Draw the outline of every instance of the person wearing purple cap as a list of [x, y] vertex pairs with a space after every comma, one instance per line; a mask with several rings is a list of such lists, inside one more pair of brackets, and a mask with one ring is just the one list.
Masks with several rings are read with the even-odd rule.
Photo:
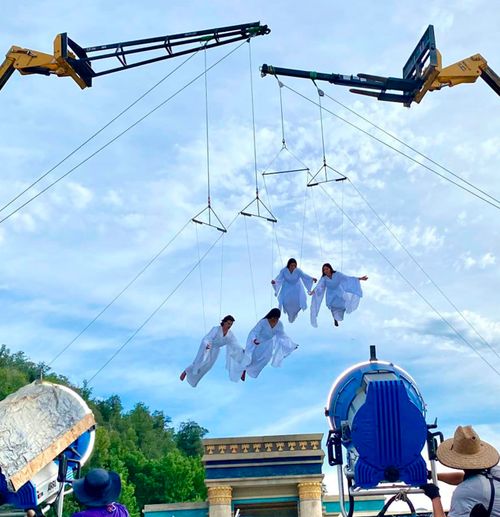
[[76, 499], [83, 505], [87, 507], [84, 511], [75, 513], [71, 517], [112, 517], [128, 517], [130, 516], [126, 507], [116, 502], [121, 492], [121, 480], [118, 473], [100, 468], [96, 468], [89, 471], [86, 476], [73, 482], [73, 492]]

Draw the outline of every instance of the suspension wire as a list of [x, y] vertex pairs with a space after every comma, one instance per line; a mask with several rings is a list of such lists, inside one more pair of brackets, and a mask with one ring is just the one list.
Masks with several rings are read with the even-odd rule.
[[[304, 236], [305, 230], [306, 214], [307, 202], [308, 188], [306, 187], [305, 186], [304, 193], [303, 207], [302, 226], [301, 245], [300, 248], [300, 263], [302, 263], [303, 250]], [[307, 182], [307, 177], [306, 179], [306, 184]]]
[[207, 179], [207, 190], [208, 206], [210, 207], [211, 202], [210, 183], [210, 161], [209, 138], [209, 122], [208, 99], [208, 93], [207, 70], [207, 49], [205, 44], [204, 53], [204, 74], [205, 96], [205, 118], [206, 140], [206, 157]]
[[500, 353], [485, 339], [457, 306], [445, 293], [433, 279], [424, 269], [411, 253], [409, 250], [379, 215], [358, 188], [349, 179], [349, 182], [360, 197], [370, 209], [379, 221], [391, 235], [412, 261], [431, 283], [437, 290], [454, 309], [463, 320], [488, 348], [500, 359]]
[[284, 264], [283, 260], [280, 246], [277, 233], [276, 228], [277, 227], [273, 226], [273, 230], [276, 243], [277, 244], [278, 252], [280, 259], [280, 263], [283, 264]]
[[61, 350], [54, 357], [47, 365], [50, 366], [67, 350], [103, 315], [136, 281], [166, 250], [179, 236], [189, 224], [192, 220], [188, 220], [181, 228], [143, 267], [125, 286], [90, 322]]
[[255, 183], [257, 195], [258, 195], [258, 190], [257, 163], [256, 138], [255, 117], [254, 97], [253, 78], [252, 73], [253, 69], [252, 60], [251, 43], [251, 39], [248, 40], [249, 60], [250, 89], [251, 95], [251, 102], [252, 124], [253, 146], [254, 159], [254, 163]]
[[344, 239], [344, 182], [342, 182], [341, 189], [341, 212], [342, 210], [341, 219], [341, 262], [340, 260], [341, 266], [341, 270], [343, 270], [343, 261]]
[[[73, 172], [113, 143], [129, 131], [166, 104], [184, 90], [203, 76], [205, 72], [201, 72], [171, 95], [166, 99], [145, 114], [129, 126], [85, 158], [72, 168], [47, 186], [0, 220], [0, 225], [30, 203], [39, 197], [63, 179]], [[227, 53], [207, 68], [207, 72], [212, 69], [239, 49], [245, 42], [245, 41]]]
[[[355, 228], [379, 254], [417, 295], [423, 302], [431, 308], [434, 313], [438, 315], [442, 322], [450, 328], [460, 340], [467, 345], [500, 377], [500, 370], [495, 367], [491, 362], [462, 335], [458, 329], [441, 314], [437, 308], [433, 306], [431, 302], [427, 300], [423, 294], [421, 294], [414, 284], [407, 278], [375, 244], [368, 236], [354, 221], [346, 212], [345, 216]], [[326, 189], [320, 184], [322, 190], [333, 203], [340, 209], [339, 205]]]
[[433, 164], [439, 167], [448, 173], [489, 198], [499, 204], [500, 200], [492, 196], [480, 188], [476, 186], [464, 178], [455, 173], [443, 165], [437, 162], [414, 147], [408, 144], [390, 132], [381, 127], [342, 103], [336, 99], [326, 94], [324, 95], [336, 103], [377, 129], [412, 151], [424, 158]]
[[324, 134], [323, 113], [323, 109], [322, 105], [321, 98], [324, 94], [324, 92], [318, 87], [314, 81], [313, 82], [317, 90], [318, 96], [318, 103], [320, 115], [320, 121], [321, 137], [323, 157], [323, 162], [325, 166], [326, 164], [326, 156], [325, 143]]
[[[270, 234], [271, 240], [271, 279], [274, 280], [274, 237], [273, 232], [272, 230]], [[270, 301], [269, 306], [271, 307], [273, 304], [273, 298], [274, 286], [270, 291]]]
[[[287, 146], [285, 134], [284, 117], [283, 102], [282, 93], [281, 88], [282, 90], [283, 85], [276, 75], [275, 77], [278, 85], [279, 92], [280, 106], [281, 133], [282, 135], [282, 146], [273, 159], [262, 173], [263, 176], [268, 175], [273, 175], [305, 171], [309, 171], [309, 168], [293, 153], [289, 150]], [[284, 150], [297, 162], [301, 164], [302, 168], [291, 169], [268, 172], [280, 155]]]
[[[221, 233], [204, 253], [198, 262], [197, 261], [180, 281], [176, 285], [168, 295], [153, 311], [143, 322], [125, 341], [112, 355], [93, 375], [87, 382], [88, 384], [104, 370], [120, 352], [124, 349], [127, 344], [131, 342], [134, 338], [151, 320], [161, 309], [196, 269], [201, 261], [203, 261], [205, 258], [215, 246], [219, 240], [223, 237], [224, 233]], [[228, 226], [228, 230], [237, 218], [239, 214], [238, 213]]]
[[200, 249], [198, 231], [197, 224], [195, 223], [196, 238], [198, 255], [198, 267], [200, 279], [201, 301], [202, 306], [204, 330], [205, 334], [207, 333], [206, 320], [205, 302], [204, 297], [204, 287], [202, 270], [202, 266], [200, 258]]
[[247, 246], [247, 251], [248, 255], [249, 265], [251, 284], [255, 314], [256, 321], [258, 319], [255, 288], [254, 281], [254, 279], [251, 255], [249, 238], [246, 218], [244, 219], [245, 225], [245, 230]]
[[284, 126], [284, 112], [283, 108], [282, 89], [283, 83], [275, 76], [278, 83], [279, 89], [280, 110], [281, 120], [282, 141], [282, 145], [285, 149], [286, 147], [285, 133]]
[[89, 137], [52, 167], [29, 185], [8, 202], [0, 208], [0, 213], [3, 211], [18, 199], [66, 161], [78, 151], [81, 149], [133, 107], [161, 84], [183, 66], [198, 53], [200, 49], [199, 49], [194, 53], [192, 54], [180, 64], [146, 91], [103, 126]]
[[[390, 144], [384, 141], [353, 123], [330, 110], [322, 106], [323, 110], [373, 139], [424, 168], [440, 177], [442, 179], [451, 183], [457, 187], [465, 191], [495, 208], [500, 209], [500, 202], [496, 204], [454, 181], [448, 177], [416, 159]], [[283, 85], [288, 89], [300, 97], [314, 105], [319, 106], [319, 104], [315, 101], [287, 85]]]
[[322, 258], [323, 261], [325, 257], [325, 256], [322, 243], [321, 233], [319, 219], [314, 198], [314, 193], [311, 189], [311, 195], [313, 208], [315, 215], [317, 227], [318, 235], [318, 241]]
[[220, 278], [220, 286], [219, 307], [219, 313], [221, 320], [222, 318], [222, 309], [223, 287], [223, 276], [224, 254], [224, 237], [225, 233], [224, 231], [223, 236], [223, 237], [221, 241], [221, 257]]
[[[273, 222], [273, 229], [274, 235], [276, 242], [280, 259], [280, 263], [283, 264], [282, 254], [281, 253], [281, 248], [278, 239], [276, 228], [275, 226], [276, 222]], [[263, 176], [263, 182], [267, 198], [267, 202], [272, 213], [272, 211], [271, 196], [270, 196], [265, 176]]]

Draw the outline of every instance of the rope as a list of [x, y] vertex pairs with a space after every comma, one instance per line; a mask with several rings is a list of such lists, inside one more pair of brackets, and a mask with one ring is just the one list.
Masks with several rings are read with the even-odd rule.
[[325, 96], [332, 100], [369, 124], [395, 140], [401, 144], [445, 171], [456, 178], [488, 197], [497, 203], [500, 203], [500, 200], [494, 197], [465, 179], [461, 177], [446, 167], [437, 162], [412, 146], [406, 143], [393, 134], [382, 128], [334, 98], [325, 93]]
[[0, 213], [4, 210], [37, 184], [48, 175], [61, 165], [83, 147], [92, 140], [144, 98], [179, 69], [183, 66], [199, 52], [199, 48], [195, 53], [192, 54], [180, 64], [141, 95], [107, 123], [89, 137], [50, 169], [43, 174], [8, 202], [0, 208]]
[[318, 241], [320, 249], [322, 260], [324, 260], [325, 256], [322, 244], [321, 233], [319, 220], [314, 199], [314, 193], [312, 189], [311, 190], [311, 196], [312, 200], [313, 208], [315, 215], [317, 227], [318, 235]]
[[[438, 315], [442, 322], [446, 324], [456, 335], [461, 340], [473, 350], [499, 377], [500, 375], [500, 371], [478, 350], [463, 336], [461, 334], [428, 300], [424, 297], [412, 283], [384, 254], [353, 220], [348, 214], [344, 212], [345, 216], [357, 230], [379, 254], [397, 273], [416, 294], [425, 303]], [[320, 185], [321, 188], [327, 196], [339, 209], [341, 208], [335, 200], [324, 187]]]
[[[263, 178], [263, 182], [267, 198], [267, 202], [272, 213], [273, 210], [272, 205], [270, 200], [270, 196], [266, 180], [264, 175]], [[280, 263], [283, 263], [282, 255], [281, 253], [281, 249], [279, 243], [275, 226], [276, 223], [273, 223], [273, 230], [277, 246], [280, 259]]]
[[224, 233], [221, 242], [221, 257], [220, 278], [220, 286], [219, 307], [219, 314], [222, 320], [222, 309], [223, 287], [223, 276], [224, 254]]
[[438, 291], [468, 325], [473, 331], [492, 352], [500, 359], [500, 353], [485, 339], [448, 296], [444, 292], [433, 279], [424, 269], [415, 258], [408, 249], [379, 215], [349, 178], [349, 182], [361, 198], [374, 214], [379, 221], [391, 235], [412, 261]]
[[255, 120], [254, 96], [253, 81], [252, 72], [253, 68], [252, 63], [251, 40], [248, 40], [249, 58], [249, 66], [250, 84], [251, 102], [252, 124], [253, 145], [254, 161], [255, 184], [256, 188], [256, 192], [258, 193], [257, 165], [256, 137]]
[[286, 85], [283, 85], [288, 89], [300, 97], [317, 106], [320, 106], [323, 110], [373, 139], [424, 168], [440, 177], [442, 179], [451, 183], [457, 187], [465, 191], [495, 208], [500, 209], [500, 201], [495, 199], [496, 204], [475, 193], [432, 168], [384, 141], [370, 133], [330, 110], [321, 106], [315, 101], [307, 97], [301, 93]]
[[302, 225], [301, 245], [300, 248], [300, 263], [302, 263], [303, 249], [304, 238], [305, 228], [306, 214], [307, 200], [308, 190], [307, 185], [304, 190], [303, 210]]
[[253, 274], [251, 254], [250, 247], [248, 231], [246, 217], [244, 218], [245, 224], [245, 228], [247, 247], [248, 256], [250, 273], [251, 285], [253, 295], [253, 299], [256, 321], [258, 318], [257, 312], [256, 297]]
[[[320, 115], [320, 120], [321, 138], [322, 144], [323, 160], [323, 164], [326, 165], [326, 154], [325, 147], [324, 132], [323, 117], [322, 113], [323, 109], [322, 107], [321, 98], [324, 94], [324, 92], [318, 87], [314, 81], [313, 82], [317, 90], [318, 96], [318, 103]], [[325, 179], [327, 179], [326, 174], [326, 169], [325, 172]]]
[[[180, 88], [165, 100], [152, 109], [139, 119], [88, 156], [64, 174], [55, 180], [46, 187], [15, 209], [2, 219], [0, 219], [0, 224], [4, 222], [20, 210], [43, 194], [82, 165], [98, 154], [144, 120], [166, 104], [184, 90], [203, 76], [205, 72], [201, 72], [182, 87]], [[239, 49], [245, 42], [242, 43], [215, 62], [206, 70], [209, 71]]]
[[283, 260], [280, 246], [277, 233], [276, 228], [277, 227], [273, 226], [273, 230], [276, 243], [277, 244], [278, 252], [280, 259], [280, 263], [283, 264], [284, 264]]
[[191, 221], [190, 218], [179, 231], [169, 240], [167, 244], [162, 247], [146, 264], [133, 278], [98, 314], [51, 360], [47, 365], [50, 366], [68, 349], [105, 313], [132, 285], [164, 252], [176, 239], [181, 234]]
[[282, 144], [286, 149], [286, 144], [284, 126], [284, 115], [283, 106], [282, 93], [282, 89], [283, 85], [277, 77], [278, 76], [275, 76], [278, 83], [279, 91], [280, 108], [281, 122], [282, 140]]
[[206, 55], [207, 49], [205, 45], [204, 54], [204, 74], [205, 96], [205, 118], [206, 140], [206, 157], [207, 179], [207, 191], [208, 205], [209, 207], [211, 202], [210, 183], [210, 162], [209, 139], [209, 122], [208, 99], [208, 93], [207, 70], [207, 57]]
[[[271, 279], [274, 279], [274, 240], [273, 229], [271, 232], [271, 276], [270, 274]], [[273, 303], [273, 297], [274, 289], [273, 287], [270, 291], [270, 301], [269, 306], [272, 307]]]
[[341, 219], [341, 258], [340, 262], [341, 266], [341, 270], [343, 270], [343, 259], [344, 237], [344, 182], [340, 182], [342, 183], [341, 188], [341, 212], [342, 210]]
[[206, 322], [206, 314], [205, 310], [204, 291], [203, 278], [201, 262], [200, 255], [200, 251], [198, 231], [196, 222], [195, 225], [196, 238], [198, 255], [198, 267], [200, 279], [201, 301], [202, 305], [203, 317], [203, 322], [205, 335], [207, 331]]
[[[167, 296], [153, 311], [143, 322], [112, 355], [96, 372], [87, 382], [87, 385], [100, 374], [124, 348], [127, 344], [131, 342], [135, 336], [139, 333], [170, 299], [181, 286], [210, 252], [221, 238], [225, 235], [222, 232], [218, 237], [201, 257], [192, 267], [181, 280]], [[237, 214], [233, 220], [228, 226], [228, 230], [237, 218], [239, 214]]]

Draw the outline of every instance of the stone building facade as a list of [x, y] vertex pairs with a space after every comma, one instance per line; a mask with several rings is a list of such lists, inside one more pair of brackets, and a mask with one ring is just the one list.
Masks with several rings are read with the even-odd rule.
[[[322, 434], [288, 435], [249, 437], [237, 437], [203, 440], [204, 452], [203, 459], [208, 497], [207, 502], [146, 505], [144, 512], [145, 517], [232, 517], [237, 514], [241, 517], [315, 517], [336, 516], [340, 514], [338, 497], [324, 494], [322, 468], [325, 455], [321, 447]], [[356, 505], [356, 516], [375, 516], [384, 504], [383, 498], [365, 498]]]

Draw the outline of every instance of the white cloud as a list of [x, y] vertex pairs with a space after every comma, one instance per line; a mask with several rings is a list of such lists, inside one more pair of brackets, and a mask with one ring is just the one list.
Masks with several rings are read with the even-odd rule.
[[496, 256], [491, 252], [486, 252], [481, 256], [477, 257], [473, 257], [470, 252], [468, 252], [460, 256], [460, 261], [457, 267], [469, 270], [476, 267], [483, 270], [496, 263]]
[[125, 204], [122, 198], [119, 193], [115, 190], [114, 189], [110, 189], [104, 197], [104, 202], [116, 207], [121, 207]]
[[93, 198], [93, 194], [91, 190], [78, 183], [74, 182], [67, 182], [67, 188], [70, 193], [70, 198], [73, 205], [78, 209], [83, 209], [87, 207]]
[[[260, 198], [277, 213], [278, 225], [239, 216], [228, 233], [203, 262], [205, 310], [202, 306], [198, 270], [183, 283], [163, 308], [95, 381], [96, 395], [117, 391], [130, 403], [141, 399], [177, 419], [192, 417], [215, 435], [326, 429], [320, 406], [335, 375], [357, 361], [367, 359], [367, 343], [377, 342], [381, 356], [407, 368], [432, 395], [433, 411], [452, 416], [463, 380], [472, 378], [459, 417], [475, 418], [477, 397], [487, 399], [487, 417], [494, 423], [494, 376], [465, 344], [458, 345], [429, 309], [392, 268], [397, 268], [469, 338], [486, 350], [466, 324], [457, 317], [349, 184], [305, 188], [305, 174], [259, 177]], [[0, 328], [14, 348], [43, 361], [70, 341], [207, 202], [204, 96], [202, 80], [186, 90], [0, 227], [2, 266], [0, 282], [3, 307]], [[207, 12], [197, 2], [152, 2], [146, 16], [139, 15], [134, 2], [124, 2], [121, 17], [89, 0], [76, 21], [48, 0], [23, 19], [22, 6], [15, 4], [3, 32], [12, 42], [36, 48], [51, 48], [44, 18], [51, 11], [54, 26], [72, 26], [72, 36], [85, 45], [121, 41], [261, 18], [274, 32], [253, 42], [257, 158], [259, 174], [281, 148], [279, 97], [275, 79], [258, 77], [257, 65], [272, 59], [276, 65], [348, 73], [397, 74], [418, 40], [431, 12], [445, 64], [477, 52], [493, 55], [494, 6], [484, 4], [480, 24], [470, 25], [470, 13], [437, 0], [427, 12], [414, 0], [389, 7], [365, 1], [340, 11], [326, 1], [313, 11], [305, 4], [292, 11], [261, 1], [244, 3], [216, 2]], [[498, 235], [490, 208], [325, 111], [325, 139], [328, 164], [346, 173], [377, 213], [460, 308], [494, 346], [499, 332], [492, 310], [500, 285], [496, 265]], [[93, 87], [82, 92], [68, 79], [13, 76], [2, 90], [3, 104], [0, 189], [6, 201], [50, 167], [178, 63], [168, 62], [97, 78]], [[235, 332], [242, 343], [256, 319], [276, 303], [269, 282], [290, 255], [298, 258], [306, 271], [318, 275], [322, 261], [332, 261], [348, 274], [369, 274], [360, 308], [335, 330], [327, 310], [320, 313], [320, 329], [310, 329], [307, 312], [285, 329], [302, 344], [280, 370], [266, 369], [256, 382], [228, 384], [222, 359], [195, 390], [178, 382], [178, 374], [192, 359], [205, 328], [219, 319], [219, 310], [236, 314]], [[323, 90], [459, 174], [475, 172], [473, 181], [495, 191], [498, 121], [491, 117], [498, 99], [481, 83], [431, 93], [411, 109], [350, 94], [347, 89], [324, 83]], [[247, 50], [246, 44], [209, 74], [211, 191], [213, 208], [226, 225], [255, 195], [255, 186]], [[198, 259], [195, 227], [190, 223], [169, 248], [55, 365], [74, 379], [88, 377], [122, 344], [172, 291]], [[286, 140], [290, 150], [315, 173], [323, 162], [318, 107], [283, 87]], [[203, 70], [203, 59], [199, 54], [91, 145], [100, 146]], [[414, 155], [325, 96], [324, 106], [409, 154]], [[290, 78], [283, 82], [314, 101], [318, 98], [311, 82]], [[202, 254], [218, 237], [216, 230], [198, 226], [198, 237]], [[95, 148], [86, 146], [62, 174]], [[206, 54], [215, 61], [230, 49], [225, 47]], [[299, 19], [304, 30], [300, 37], [289, 32]], [[370, 31], [385, 37], [351, 38]], [[281, 409], [290, 399], [298, 413]], [[464, 40], [476, 42], [466, 53]], [[249, 266], [246, 231], [253, 262]], [[330, 33], [335, 19], [335, 37], [324, 37]], [[331, 198], [347, 212], [345, 218]], [[59, 106], [47, 116], [47, 106]], [[296, 165], [291, 156], [283, 163]], [[133, 16], [134, 27], [124, 23]]]

